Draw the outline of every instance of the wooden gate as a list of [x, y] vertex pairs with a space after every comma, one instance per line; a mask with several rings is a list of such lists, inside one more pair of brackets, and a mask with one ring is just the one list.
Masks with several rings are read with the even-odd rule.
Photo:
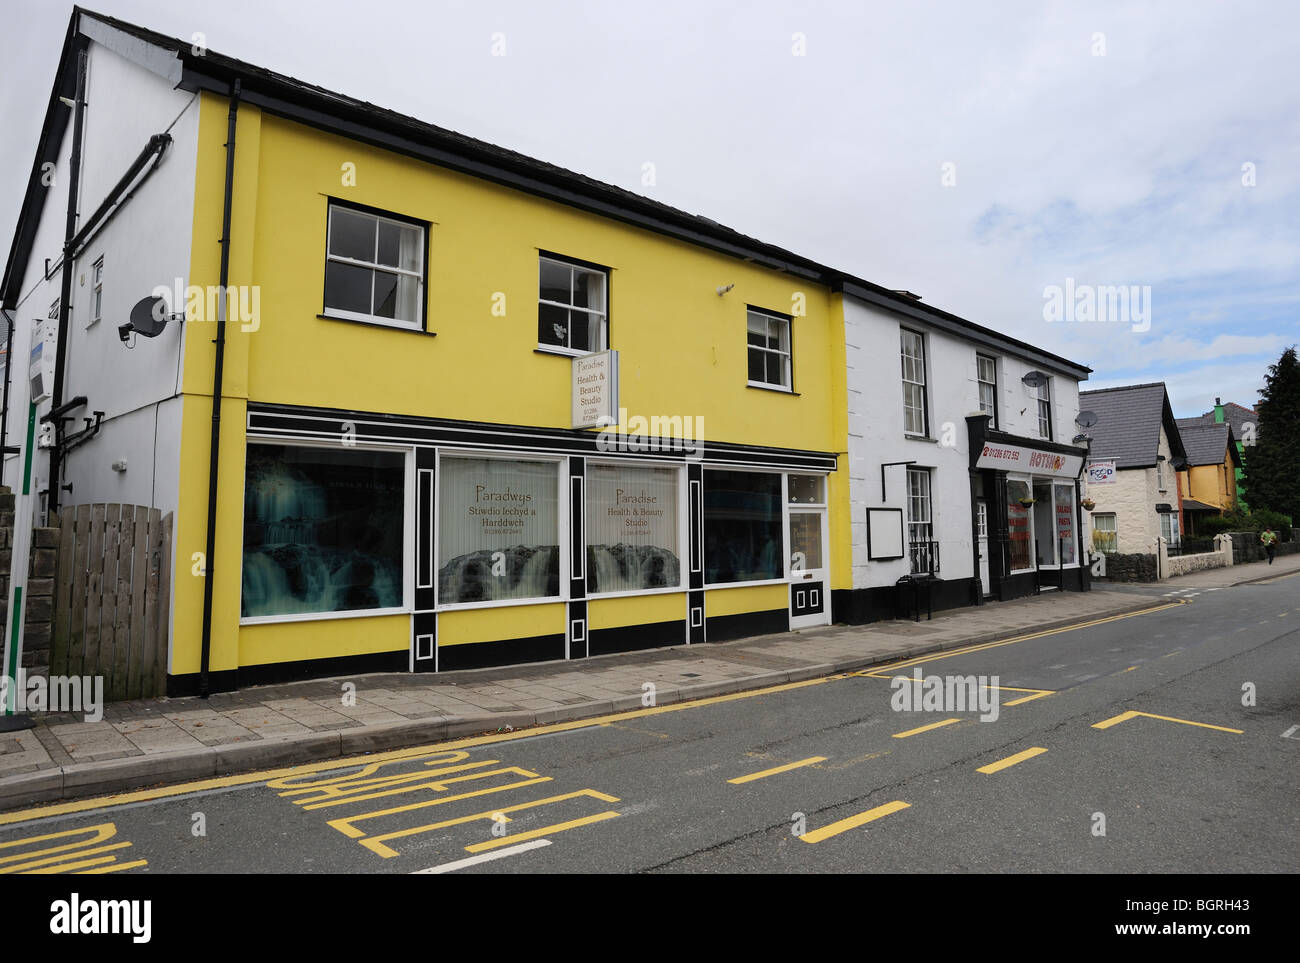
[[162, 516], [159, 509], [133, 505], [95, 504], [69, 507], [49, 524], [60, 529], [59, 557], [54, 592], [50, 675], [103, 675], [106, 702], [164, 695], [167, 664], [173, 514]]

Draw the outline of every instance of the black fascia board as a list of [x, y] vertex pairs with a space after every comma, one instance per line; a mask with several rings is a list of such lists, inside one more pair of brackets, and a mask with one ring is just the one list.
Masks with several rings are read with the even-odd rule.
[[986, 432], [985, 440], [1003, 444], [1014, 445], [1048, 451], [1071, 456], [1089, 456], [1089, 450], [1085, 447], [1068, 445], [1063, 443], [1017, 435], [994, 429], [990, 429]]
[[[63, 141], [70, 124], [72, 108], [62, 102], [61, 97], [72, 98], [75, 94], [76, 80], [74, 68], [78, 51], [88, 42], [83, 38], [76, 39], [76, 13], [70, 20], [45, 115], [36, 153], [6, 262], [3, 278], [0, 282], [0, 306], [8, 310], [15, 310], [21, 297], [21, 290], [49, 186], [43, 182], [43, 166], [47, 163], [56, 165]], [[55, 170], [56, 177], [63, 173]]]
[[854, 278], [846, 278], [840, 287], [843, 293], [882, 308], [922, 322], [940, 330], [1003, 352], [1015, 354], [1079, 380], [1085, 380], [1092, 369], [944, 311], [882, 289], [876, 285]]

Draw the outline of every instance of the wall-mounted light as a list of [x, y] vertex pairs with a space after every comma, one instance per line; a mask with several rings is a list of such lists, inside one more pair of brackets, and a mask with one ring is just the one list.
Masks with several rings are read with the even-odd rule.
[[733, 282], [721, 287], [716, 288], [716, 292], [719, 297], [723, 296], [735, 287], [735, 283]]

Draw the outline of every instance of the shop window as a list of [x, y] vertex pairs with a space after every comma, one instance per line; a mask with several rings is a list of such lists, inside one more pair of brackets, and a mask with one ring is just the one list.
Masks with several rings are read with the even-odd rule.
[[538, 324], [539, 349], [578, 354], [605, 350], [608, 344], [607, 288], [609, 275], [606, 270], [587, 265], [569, 262], [550, 256], [541, 256], [539, 270], [540, 278]]
[[901, 355], [904, 398], [904, 433], [911, 435], [925, 435], [927, 427], [926, 392], [926, 375], [923, 337], [920, 333], [901, 328]]
[[324, 312], [330, 316], [420, 330], [423, 325], [422, 311], [425, 257], [425, 228], [417, 223], [358, 210], [331, 201], [329, 205], [324, 303]]
[[756, 386], [792, 389], [791, 318], [750, 308], [747, 315], [748, 365], [748, 384]]
[[678, 502], [679, 469], [600, 465], [588, 463], [586, 474], [587, 587], [590, 593], [622, 592], [681, 587]]
[[439, 490], [439, 560], [438, 599], [440, 605], [559, 597], [560, 576], [558, 470], [554, 462], [450, 456], [440, 459]]
[[1092, 541], [1094, 550], [1105, 553], [1112, 553], [1117, 551], [1117, 528], [1116, 515], [1112, 513], [1092, 514], [1093, 532]]
[[1006, 487], [1007, 499], [1009, 564], [1012, 572], [1019, 571], [1032, 570], [1034, 566], [1031, 543], [1032, 529], [1030, 512], [1033, 497], [1029, 482], [1022, 479], [1008, 479]]
[[990, 427], [997, 428], [997, 407], [996, 403], [997, 389], [996, 360], [991, 357], [977, 354], [977, 374], [979, 398], [979, 406], [981, 413], [991, 416]]
[[782, 520], [782, 475], [774, 473], [729, 471], [706, 471], [704, 481], [704, 523], [706, 582], [716, 584], [778, 579], [784, 577]]
[[1073, 565], [1077, 563], [1075, 530], [1075, 502], [1073, 485], [1054, 484], [1055, 506], [1055, 532], [1059, 557], [1061, 565]]
[[246, 465], [241, 615], [247, 618], [402, 608], [404, 604], [404, 538], [406, 455], [400, 452], [252, 444], [248, 446]]

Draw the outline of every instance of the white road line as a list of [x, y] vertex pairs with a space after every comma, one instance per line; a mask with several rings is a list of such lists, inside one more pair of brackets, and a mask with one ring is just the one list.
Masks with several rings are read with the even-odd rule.
[[1290, 728], [1282, 734], [1282, 738], [1293, 738], [1298, 729], [1300, 731], [1300, 725], [1297, 725]]
[[534, 849], [551, 845], [551, 841], [547, 839], [537, 839], [499, 850], [487, 852], [463, 859], [442, 864], [418, 871], [413, 871], [412, 875], [425, 874], [444, 874], [478, 864], [514, 855]]

